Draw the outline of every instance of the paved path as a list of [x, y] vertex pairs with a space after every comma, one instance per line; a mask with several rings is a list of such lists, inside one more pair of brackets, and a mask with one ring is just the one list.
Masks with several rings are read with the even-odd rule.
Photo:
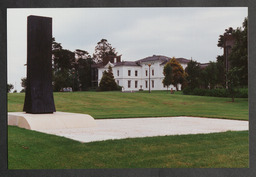
[[160, 136], [171, 135], [192, 134], [207, 133], [231, 131], [237, 131], [248, 130], [248, 121], [244, 121], [221, 119], [206, 118], [188, 117], [160, 117], [158, 118], [137, 118], [115, 119], [101, 119], [95, 120], [97, 125], [96, 127], [78, 128], [67, 129], [43, 130], [38, 130], [38, 131], [46, 133], [65, 137], [82, 142], [89, 142], [106, 140], [113, 139], [120, 139], [140, 137], [147, 137]]

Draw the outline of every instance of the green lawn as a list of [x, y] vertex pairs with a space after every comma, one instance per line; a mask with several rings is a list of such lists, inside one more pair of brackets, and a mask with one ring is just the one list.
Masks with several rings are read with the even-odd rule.
[[219, 133], [192, 135], [170, 136], [142, 138], [127, 139], [121, 140], [111, 140], [99, 142], [85, 143], [85, 144], [61, 137], [54, 136], [15, 127], [9, 125], [8, 130], [8, 161], [9, 169], [74, 169], [97, 168], [249, 168], [249, 152], [248, 131]]
[[[64, 138], [23, 129], [16, 127], [8, 126], [8, 161], [9, 169], [73, 169], [96, 168], [226, 168], [244, 168], [249, 166], [249, 152], [248, 131], [219, 133], [195, 135], [171, 136], [102, 141], [101, 142], [83, 143]], [[63, 93], [54, 93], [55, 104], [57, 111], [81, 113], [89, 114], [95, 118], [115, 118], [138, 117], [179, 116], [193, 116], [223, 118], [231, 119], [248, 120], [248, 99], [240, 98], [236, 98], [235, 102], [231, 102], [231, 98], [225, 98], [194, 96], [182, 95], [180, 91], [172, 95], [165, 92], [167, 91], [156, 91], [149, 94], [148, 92], [125, 93], [117, 92], [85, 92]], [[25, 93], [12, 93], [8, 95], [8, 112], [18, 112], [22, 111]]]
[[[173, 94], [169, 94], [165, 91], [156, 91], [149, 94], [148, 92], [125, 93], [117, 92], [84, 92], [54, 93], [55, 104], [58, 111], [81, 113], [89, 114], [95, 118], [115, 118], [138, 117], [148, 117], [171, 116], [189, 116], [208, 117], [223, 118], [244, 120], [248, 120], [248, 98], [236, 98], [235, 102], [231, 102], [231, 98], [210, 97], [182, 95], [180, 91]], [[25, 93], [12, 93], [8, 95], [8, 112], [18, 112], [22, 111]]]

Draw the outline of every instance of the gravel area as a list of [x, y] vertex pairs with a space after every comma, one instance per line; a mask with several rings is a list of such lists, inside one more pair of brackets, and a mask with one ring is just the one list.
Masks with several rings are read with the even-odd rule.
[[147, 137], [160, 136], [171, 135], [194, 134], [211, 133], [218, 132], [233, 131], [237, 131], [248, 130], [248, 121], [244, 121], [223, 119], [206, 118], [190, 117], [160, 117], [156, 118], [136, 118], [114, 119], [95, 119], [96, 125], [95, 127], [80, 128], [64, 129], [50, 129], [44, 130], [42, 129], [37, 131], [45, 133], [61, 136], [82, 142], [87, 142], [100, 141], [114, 139], [120, 139], [142, 137]]

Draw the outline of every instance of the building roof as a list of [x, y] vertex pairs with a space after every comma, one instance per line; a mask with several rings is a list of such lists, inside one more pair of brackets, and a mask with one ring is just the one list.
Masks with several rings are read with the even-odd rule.
[[[136, 61], [139, 62], [145, 62], [158, 61], [163, 62], [160, 64], [164, 64], [166, 63], [173, 58], [169, 57], [168, 57], [160, 55], [152, 55], [154, 56], [150, 56]], [[183, 58], [174, 58], [180, 63], [188, 64], [186, 63], [190, 62], [190, 60]]]
[[157, 55], [152, 55], [154, 56], [150, 56], [136, 61], [140, 63], [142, 62], [146, 62], [157, 61], [163, 62], [172, 59], [170, 58], [165, 56]]
[[[120, 66], [141, 66], [141, 63], [146, 62], [152, 62], [159, 61], [162, 63], [159, 65], [163, 65], [165, 64], [170, 60], [173, 58], [169, 57], [168, 57], [160, 55], [154, 55], [135, 61], [124, 61], [115, 63], [111, 63], [115, 66], [113, 67]], [[190, 62], [191, 60], [184, 58], [175, 58], [178, 62], [182, 64], [186, 64]], [[102, 68], [104, 67], [102, 62], [97, 64], [94, 64], [93, 67]], [[199, 65], [203, 68], [207, 66], [208, 65], [206, 62], [205, 64], [201, 64]]]
[[199, 66], [203, 69], [205, 68], [210, 64], [208, 63], [203, 63], [201, 64], [200, 62]]
[[191, 60], [183, 58], [176, 58], [176, 60], [180, 63], [186, 64], [190, 62]]
[[[141, 65], [137, 62], [131, 61], [121, 61], [123, 62], [111, 63], [113, 66], [113, 67], [120, 66], [139, 66]], [[99, 65], [98, 63], [98, 68], [103, 68], [107, 65], [104, 66], [101, 62]]]
[[141, 65], [137, 62], [131, 61], [124, 61], [116, 63], [113, 65], [118, 66], [139, 66]]
[[[191, 60], [183, 58], [175, 58], [178, 62], [182, 64], [186, 64], [190, 62]], [[161, 65], [162, 65], [166, 64], [170, 59], [171, 61], [171, 58], [169, 58], [169, 60], [166, 60], [161, 63]]]

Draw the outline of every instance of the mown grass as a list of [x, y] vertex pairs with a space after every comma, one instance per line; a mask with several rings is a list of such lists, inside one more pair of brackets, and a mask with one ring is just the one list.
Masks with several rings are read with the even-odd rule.
[[45, 134], [16, 127], [8, 126], [8, 169], [77, 169], [100, 168], [249, 168], [248, 135], [248, 131], [206, 134], [171, 136], [140, 138], [117, 140], [111, 140], [99, 142], [85, 143], [85, 144], [61, 137]]
[[[236, 98], [235, 102], [231, 102], [231, 98], [210, 97], [202, 96], [198, 96], [182, 95], [181, 92], [175, 92], [175, 94], [169, 94], [165, 91], [156, 91], [149, 94], [148, 92], [125, 93], [119, 92], [78, 92], [54, 93], [55, 104], [57, 111], [91, 114], [94, 118], [116, 118], [139, 117], [150, 117], [173, 116], [191, 116], [206, 117], [223, 118], [244, 120], [248, 120], [249, 113], [248, 108], [248, 98]], [[12, 93], [8, 95], [8, 112], [18, 112], [22, 111], [24, 100], [24, 93]]]
[[[226, 168], [241, 168], [249, 166], [248, 139], [248, 131], [219, 133], [210, 134], [173, 136], [142, 138], [119, 140], [111, 140], [84, 144], [79, 142], [64, 138], [10, 126], [8, 126], [8, 161], [9, 169], [66, 169], [101, 168]], [[209, 117], [248, 120], [248, 99], [237, 98], [233, 104], [230, 98], [222, 98], [182, 95], [180, 91], [172, 95], [168, 94], [164, 91], [157, 91], [152, 93], [142, 92], [131, 93], [111, 92], [92, 92], [54, 93], [55, 104], [57, 111], [91, 114], [95, 118], [115, 118], [138, 117], [179, 116], [190, 116]], [[8, 94], [8, 112], [18, 112], [22, 111], [25, 95], [21, 93]]]

